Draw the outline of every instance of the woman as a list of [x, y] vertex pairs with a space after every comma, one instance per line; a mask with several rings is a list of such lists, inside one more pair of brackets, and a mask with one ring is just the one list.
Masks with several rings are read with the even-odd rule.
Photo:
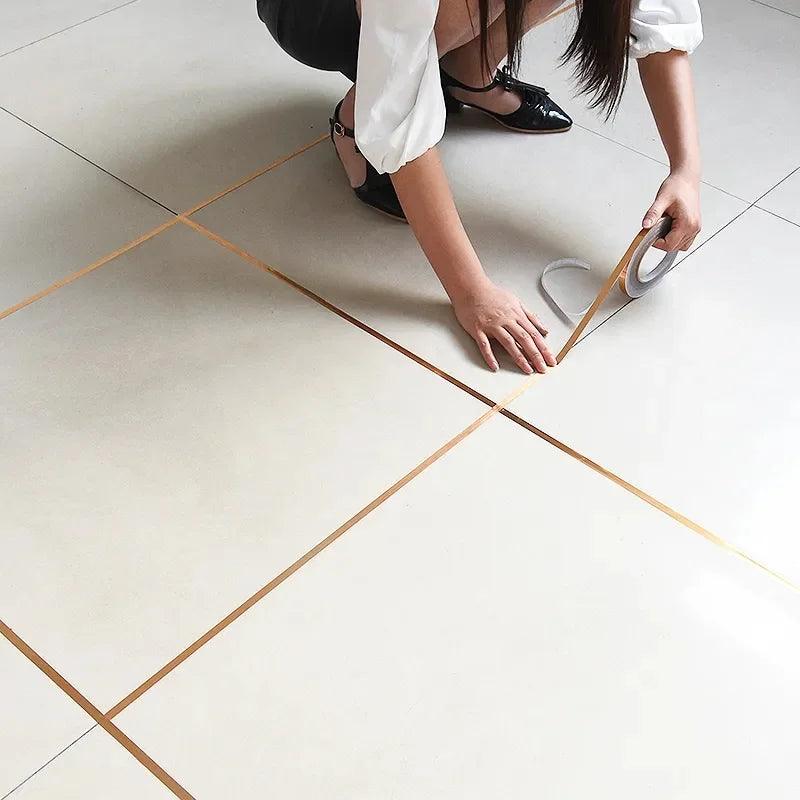
[[[394, 217], [407, 220], [452, 303], [458, 321], [476, 343], [489, 368], [499, 369], [489, 340], [499, 342], [523, 372], [543, 371], [557, 362], [545, 342], [546, 330], [520, 300], [489, 280], [462, 226], [436, 147], [443, 134], [446, 113], [467, 105], [480, 109], [514, 131], [550, 133], [567, 131], [573, 121], [542, 89], [514, 79], [523, 34], [562, 4], [562, 0], [258, 0], [259, 15], [279, 44], [297, 60], [319, 69], [340, 71], [355, 83], [334, 111], [330, 134], [354, 191], [363, 202]], [[691, 72], [687, 56], [703, 39], [698, 0], [578, 0], [578, 25], [562, 61], [573, 61], [580, 88], [592, 98], [591, 105], [613, 114], [624, 88], [630, 56], [636, 59], [644, 88], [670, 162], [670, 172], [644, 217], [643, 227], [650, 227], [665, 213], [674, 219], [671, 233], [658, 245], [665, 249], [688, 249], [699, 230], [699, 151]]]

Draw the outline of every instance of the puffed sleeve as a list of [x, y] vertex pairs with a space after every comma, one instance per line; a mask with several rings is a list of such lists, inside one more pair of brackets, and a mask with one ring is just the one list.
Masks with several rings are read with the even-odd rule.
[[443, 135], [446, 115], [440, 80], [438, 57], [434, 29], [438, 8], [438, 0], [361, 0], [361, 27], [356, 92], [355, 126], [357, 146], [379, 173], [393, 173], [437, 144]]
[[701, 14], [698, 0], [634, 0], [632, 7], [630, 55], [634, 58], [642, 58], [657, 52], [667, 52], [674, 49], [690, 53], [701, 43], [703, 36]]

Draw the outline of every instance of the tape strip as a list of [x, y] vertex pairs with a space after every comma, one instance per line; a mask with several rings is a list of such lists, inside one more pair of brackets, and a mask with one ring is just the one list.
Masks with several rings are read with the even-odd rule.
[[[624, 293], [631, 298], [640, 297], [656, 286], [673, 267], [678, 251], [668, 252], [656, 268], [650, 271], [646, 277], [639, 276], [639, 267], [644, 256], [657, 239], [665, 237], [672, 225], [671, 218], [664, 216], [651, 229], [642, 229], [634, 238], [620, 261], [611, 273], [558, 355], [556, 362], [560, 363], [569, 351], [575, 344], [618, 280]], [[564, 259], [546, 266], [540, 281], [543, 290], [556, 306], [565, 314], [570, 315], [551, 293], [544, 277], [555, 269], [567, 266], [580, 266], [586, 262], [579, 262], [575, 259]]]

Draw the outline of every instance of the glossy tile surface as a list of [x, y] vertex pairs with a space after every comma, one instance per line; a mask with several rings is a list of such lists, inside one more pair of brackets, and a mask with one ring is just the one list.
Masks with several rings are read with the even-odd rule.
[[[800, 97], [800, 72], [797, 55], [800, 44], [800, 19], [749, 0], [702, 0], [705, 39], [692, 57], [695, 79], [705, 181], [752, 203], [800, 164], [800, 137], [796, 136], [800, 120], [800, 104], [790, 99]], [[598, 132], [666, 164], [666, 157], [640, 85], [636, 67], [632, 65], [630, 80], [617, 117], [607, 124], [594, 112], [587, 110], [584, 98], [569, 99], [573, 92], [569, 68], [557, 68], [557, 62], [575, 25], [571, 14], [531, 33], [526, 42], [526, 63], [524, 73], [530, 81], [545, 85], [579, 124]]]
[[0, 392], [4, 399], [4, 454], [15, 473], [0, 485], [6, 556], [0, 564], [0, 604], [9, 624], [26, 631], [31, 643], [100, 708], [105, 711], [257, 590], [484, 412], [483, 405], [290, 288], [182, 225], [3, 322], [4, 358]]
[[109, 11], [125, 4], [125, 0], [79, 0], [66, 3], [61, 0], [26, 0], [22, 2], [14, 2], [10, 1], [0, 4], [0, 56], [9, 52], [56, 33], [70, 26], [82, 23], [92, 17]]
[[[797, 0], [702, 0], [707, 38], [694, 58], [706, 179], [699, 245], [656, 293], [626, 307], [616, 289], [562, 367], [534, 380], [512, 410], [556, 438], [547, 440], [503, 417], [413, 359], [425, 359], [490, 399], [506, 398], [524, 379], [507, 361], [496, 376], [484, 367], [407, 227], [370, 212], [352, 197], [329, 141], [297, 154], [326, 134], [328, 115], [348, 82], [300, 65], [281, 52], [257, 17], [255, 3], [214, 0], [3, 0], [0, 17], [0, 209], [0, 313], [51, 289], [0, 323], [0, 617], [104, 712], [139, 696], [113, 719], [195, 799], [451, 800], [795, 800], [800, 688], [800, 597], [778, 575], [800, 586], [800, 561], [794, 497], [800, 476], [796, 314], [800, 242]], [[546, 86], [578, 122], [568, 135], [515, 135], [472, 110], [449, 118], [441, 152], [466, 227], [491, 278], [514, 291], [545, 320], [557, 350], [574, 326], [546, 302], [538, 282], [545, 263], [569, 255], [592, 263], [591, 274], [562, 273], [555, 281], [559, 298], [574, 307], [590, 300], [627, 247], [666, 172], [664, 155], [634, 71], [620, 114], [608, 125], [571, 98], [567, 71], [553, 67], [569, 33], [564, 16], [526, 39], [523, 77]], [[165, 800], [175, 795], [0, 637], [0, 800], [94, 800]], [[374, 336], [170, 216], [220, 192], [245, 183], [194, 218], [374, 328]], [[171, 219], [172, 226], [103, 267], [53, 291], [59, 281]], [[703, 538], [697, 524], [720, 536], [729, 548]], [[408, 347], [410, 359], [377, 337]]]
[[169, 219], [170, 215], [158, 206], [58, 145], [5, 112], [0, 111], [0, 171], [3, 187], [0, 197], [0, 311], [10, 307]]
[[[233, 773], [242, 796], [443, 798], [530, 797], [707, 798], [793, 797], [794, 728], [800, 704], [796, 675], [800, 660], [800, 606], [795, 595], [506, 420], [495, 418], [438, 462], [120, 716], [120, 725], [204, 797], [222, 796]], [[185, 725], [181, 737], [171, 733], [178, 719]]]
[[796, 368], [796, 299], [800, 290], [797, 254], [800, 249], [800, 228], [754, 208], [691, 257], [656, 291], [630, 305], [574, 350], [560, 367], [511, 406], [538, 426], [800, 584], [800, 541], [797, 536], [796, 490], [800, 477], [797, 443], [800, 439], [800, 374]]
[[97, 728], [88, 734], [16, 791], [8, 800], [103, 800], [112, 797], [116, 800], [174, 800], [175, 795], [167, 789], [135, 760], [130, 754], [102, 729]]
[[140, 0], [134, 4], [7, 57], [0, 62], [0, 103], [174, 210], [180, 212], [324, 133], [331, 109], [348, 85], [342, 76], [317, 72], [296, 63], [277, 48], [256, 13], [255, 2], [226, 3], [209, 0]]
[[[552, 350], [564, 343], [573, 327], [545, 301], [538, 279], [546, 263], [567, 256], [580, 257], [595, 267], [590, 275], [558, 275], [561, 296], [568, 307], [590, 302], [631, 241], [663, 177], [663, 167], [580, 128], [562, 135], [524, 137], [467, 115], [451, 122], [442, 150], [464, 222], [487, 271], [496, 282], [518, 293], [549, 327]], [[499, 376], [487, 370], [470, 338], [459, 328], [443, 290], [407, 227], [363, 207], [351, 194], [331, 147], [324, 143], [197, 214], [198, 220], [489, 397], [500, 399], [519, 382], [519, 374], [509, 361]], [[743, 203], [711, 189], [704, 189], [706, 224], [700, 243], [745, 208]], [[596, 325], [620, 307], [623, 297], [615, 291], [594, 321]], [[563, 190], [570, 185], [580, 188], [574, 192]]]
[[0, 636], [0, 729], [0, 797], [3, 797], [93, 725], [93, 721], [81, 709], [2, 636]]
[[780, 216], [800, 226], [800, 167], [759, 201], [758, 206]]

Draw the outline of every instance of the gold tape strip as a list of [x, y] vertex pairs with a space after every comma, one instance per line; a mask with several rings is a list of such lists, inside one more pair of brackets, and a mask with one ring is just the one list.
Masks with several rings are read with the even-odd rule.
[[157, 226], [84, 267], [57, 281], [44, 289], [4, 310], [0, 311], [0, 320], [45, 297], [53, 292], [94, 271], [153, 238], [176, 224], [184, 218], [195, 213], [265, 174], [324, 141], [328, 137], [324, 135], [290, 153], [272, 162], [265, 167], [240, 180], [186, 211], [182, 212], [169, 221]]
[[194, 800], [193, 796], [185, 789], [113, 723], [46, 661], [14, 632], [10, 627], [0, 620], [0, 632], [13, 646], [77, 704], [95, 721], [180, 800]]
[[240, 180], [223, 190], [219, 192], [188, 210], [181, 213], [179, 217], [188, 217], [194, 214], [213, 203], [253, 181], [270, 171], [280, 166], [293, 158], [302, 154], [326, 140], [328, 135], [324, 134], [305, 145], [304, 145], [285, 156], [280, 157], [263, 168]]
[[438, 449], [372, 501], [251, 596], [112, 708], [104, 715], [111, 720], [149, 690], [230, 625], [319, 554], [443, 456], [524, 392], [537, 376], [532, 376], [503, 400], [490, 408], [468, 426]]
[[580, 321], [559, 353], [556, 360], [560, 364], [577, 341], [627, 267], [636, 249], [643, 240], [647, 234], [647, 229], [642, 229], [634, 238], [622, 258], [609, 276], [592, 304]]
[[85, 267], [52, 284], [39, 292], [0, 312], [0, 320], [16, 312], [42, 298], [103, 266], [113, 260], [135, 248], [173, 226], [179, 221], [176, 217], [156, 227]]
[[255, 256], [192, 219], [181, 218], [181, 222], [233, 253], [255, 267], [277, 278], [322, 306], [432, 372], [491, 408], [495, 402], [468, 385], [434, 365], [350, 314]]
[[650, 505], [714, 544], [738, 556], [772, 576], [796, 592], [800, 592], [800, 587], [784, 576], [712, 532], [640, 489], [623, 478], [585, 456], [573, 448], [533, 425], [513, 412], [504, 408], [499, 413], [583, 464], [599, 474], [605, 477]]

